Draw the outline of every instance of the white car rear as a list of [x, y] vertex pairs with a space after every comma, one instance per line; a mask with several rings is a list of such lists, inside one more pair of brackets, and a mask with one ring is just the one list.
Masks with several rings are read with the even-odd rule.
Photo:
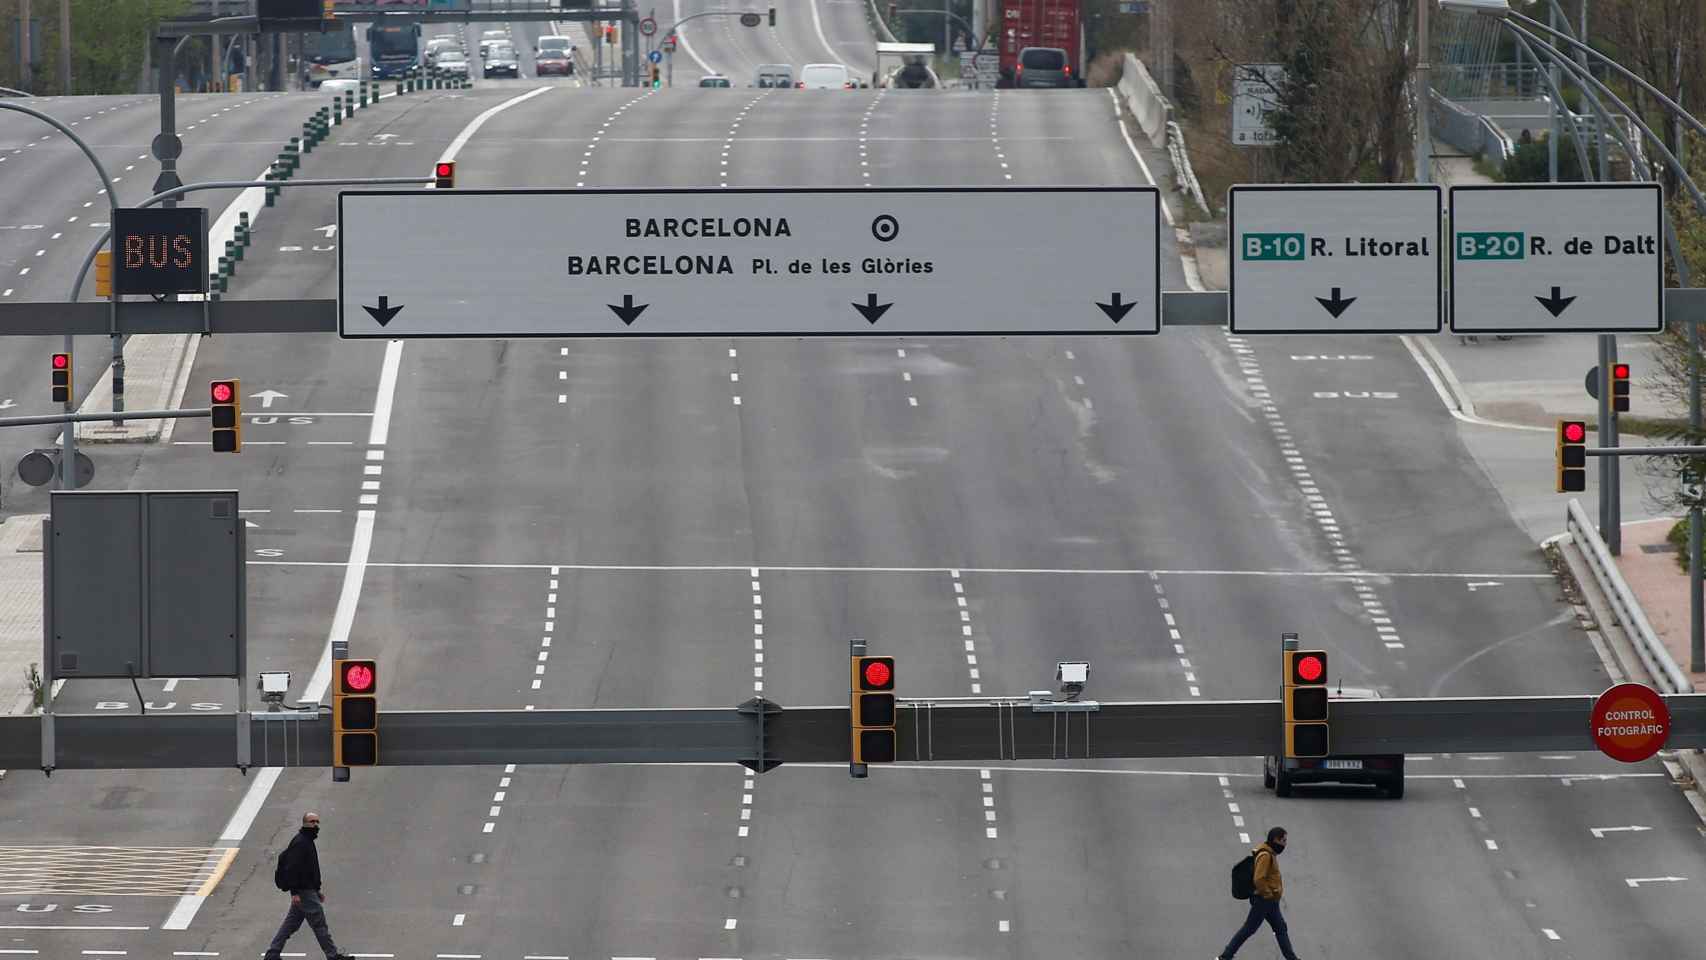
[[798, 87], [802, 89], [854, 89], [855, 85], [849, 70], [845, 65], [837, 64], [818, 63], [803, 65], [799, 75]]

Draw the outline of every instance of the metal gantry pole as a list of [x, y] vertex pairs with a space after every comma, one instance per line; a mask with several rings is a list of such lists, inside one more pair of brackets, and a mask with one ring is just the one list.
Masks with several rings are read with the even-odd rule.
[[1415, 88], [1416, 112], [1415, 176], [1418, 183], [1431, 183], [1431, 80], [1429, 10], [1432, 4], [1424, 1], [1417, 3]]

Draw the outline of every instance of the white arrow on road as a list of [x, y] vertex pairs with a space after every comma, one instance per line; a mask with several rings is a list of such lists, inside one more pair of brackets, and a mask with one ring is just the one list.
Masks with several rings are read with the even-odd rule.
[[1477, 581], [1466, 583], [1468, 590], [1475, 592], [1479, 587], [1497, 586], [1502, 585], [1502, 582], [1496, 581]]
[[1616, 832], [1642, 832], [1654, 829], [1648, 826], [1634, 825], [1624, 826], [1598, 828], [1590, 828], [1590, 832], [1597, 838], [1604, 838], [1605, 834]]
[[12, 398], [7, 398], [0, 402], [0, 409], [9, 409], [16, 406], [16, 401]]
[[261, 399], [263, 409], [270, 408], [274, 400], [288, 397], [288, 395], [274, 390], [270, 389], [251, 395], [251, 398], [256, 398]]
[[316, 232], [322, 232], [328, 240], [334, 238], [338, 230], [338, 226], [335, 222], [318, 228], [314, 228]]
[[1636, 888], [1643, 883], [1657, 883], [1682, 882], [1688, 879], [1684, 877], [1673, 877], [1635, 878], [1626, 878], [1625, 882], [1632, 888]]

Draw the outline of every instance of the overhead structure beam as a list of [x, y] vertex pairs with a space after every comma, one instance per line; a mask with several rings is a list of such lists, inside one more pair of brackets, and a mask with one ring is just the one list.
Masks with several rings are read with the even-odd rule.
[[[382, 766], [716, 762], [766, 769], [779, 763], [847, 763], [850, 755], [850, 713], [847, 705], [782, 708], [760, 712], [744, 708], [383, 711], [379, 719]], [[1278, 752], [1281, 727], [1280, 701], [1074, 702], [1070, 713], [1021, 698], [902, 703], [897, 715], [899, 762], [1009, 761], [1258, 756]], [[1590, 751], [1595, 749], [1589, 720], [1593, 695], [1542, 697], [1333, 700], [1333, 750], [1342, 754]], [[148, 715], [57, 715], [55, 768], [72, 769], [212, 768], [238, 766], [232, 714]], [[252, 765], [311, 767], [331, 765], [331, 722], [327, 713], [314, 710], [248, 714]], [[39, 716], [0, 717], [0, 769], [40, 768]], [[1668, 748], [1706, 747], [1706, 694], [1665, 696], [1672, 723]]]

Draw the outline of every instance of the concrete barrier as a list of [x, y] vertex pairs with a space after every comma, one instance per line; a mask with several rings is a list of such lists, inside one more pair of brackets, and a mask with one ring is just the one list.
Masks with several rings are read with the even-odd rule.
[[1143, 64], [1130, 52], [1123, 57], [1121, 78], [1117, 89], [1153, 145], [1159, 149], [1168, 143], [1168, 125], [1172, 120], [1172, 108]]

